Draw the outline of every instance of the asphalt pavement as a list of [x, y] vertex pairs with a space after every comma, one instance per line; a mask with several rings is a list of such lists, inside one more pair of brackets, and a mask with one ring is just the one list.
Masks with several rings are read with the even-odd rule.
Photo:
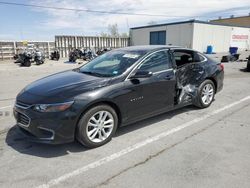
[[201, 110], [191, 106], [163, 114], [119, 129], [111, 142], [99, 148], [89, 150], [84, 148], [77, 142], [61, 145], [48, 145], [31, 143], [24, 139], [15, 126], [15, 122], [11, 111], [17, 94], [24, 86], [33, 81], [50, 74], [80, 66], [76, 64], [49, 61], [45, 64], [40, 66], [33, 65], [29, 68], [19, 67], [15, 64], [7, 62], [0, 65], [0, 109], [1, 113], [0, 120], [0, 187], [120, 187], [223, 187], [250, 187], [250, 76], [250, 72], [245, 72], [246, 62], [225, 63], [225, 74], [224, 89], [216, 95], [215, 100], [209, 108]]

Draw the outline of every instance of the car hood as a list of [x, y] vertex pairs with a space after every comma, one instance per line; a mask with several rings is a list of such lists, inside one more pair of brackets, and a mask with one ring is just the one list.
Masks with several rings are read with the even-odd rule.
[[69, 70], [71, 71], [66, 71], [51, 75], [44, 78], [38, 80], [30, 84], [26, 87], [19, 93], [18, 97], [21, 98], [26, 95], [35, 95], [39, 98], [38, 96], [43, 97], [56, 97], [59, 99], [73, 97], [84, 92], [96, 89], [104, 86], [107, 85], [110, 78], [105, 78], [97, 77], [89, 75], [75, 71]]

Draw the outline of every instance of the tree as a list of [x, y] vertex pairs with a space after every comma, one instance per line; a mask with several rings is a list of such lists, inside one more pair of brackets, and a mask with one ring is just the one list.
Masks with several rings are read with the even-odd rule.
[[109, 24], [107, 29], [108, 31], [107, 33], [103, 32], [100, 33], [100, 36], [103, 37], [117, 37], [128, 38], [128, 33], [125, 32], [120, 34], [118, 30], [118, 26], [116, 22], [115, 24]]
[[117, 22], [116, 24], [109, 24], [108, 27], [108, 31], [111, 37], [119, 37], [119, 34]]
[[101, 37], [109, 37], [109, 34], [102, 32], [100, 34]]

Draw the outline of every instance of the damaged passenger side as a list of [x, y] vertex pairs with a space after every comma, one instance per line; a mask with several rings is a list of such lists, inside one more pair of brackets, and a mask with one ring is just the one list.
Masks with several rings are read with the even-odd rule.
[[200, 54], [196, 52], [189, 50], [183, 49], [177, 49], [173, 51], [173, 54], [176, 65], [176, 82], [177, 80], [176, 89], [175, 104], [182, 104], [187, 103], [194, 102], [195, 99], [198, 93], [198, 89], [199, 85], [198, 86], [197, 81], [201, 80], [201, 78], [205, 76], [204, 66], [204, 62], [206, 62], [206, 58]]

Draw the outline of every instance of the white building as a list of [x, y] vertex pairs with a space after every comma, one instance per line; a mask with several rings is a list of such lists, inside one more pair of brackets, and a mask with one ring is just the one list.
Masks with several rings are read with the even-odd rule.
[[130, 29], [130, 44], [133, 45], [168, 44], [185, 47], [192, 48], [201, 52], [206, 52], [208, 46], [212, 46], [214, 52], [228, 52], [230, 47], [237, 47], [241, 50], [250, 50], [250, 27], [244, 27], [232, 26], [214, 23], [194, 20], [189, 21], [172, 23], [153, 25], [146, 26], [140, 27], [135, 27]]

